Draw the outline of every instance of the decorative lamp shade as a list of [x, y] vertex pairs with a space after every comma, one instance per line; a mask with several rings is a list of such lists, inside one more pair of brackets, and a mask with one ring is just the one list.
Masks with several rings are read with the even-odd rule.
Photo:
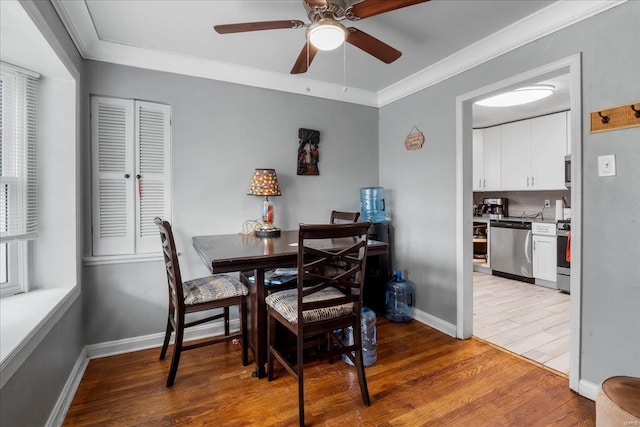
[[279, 186], [275, 169], [256, 169], [251, 181], [249, 190], [247, 194], [249, 195], [266, 196], [280, 196], [281, 192]]

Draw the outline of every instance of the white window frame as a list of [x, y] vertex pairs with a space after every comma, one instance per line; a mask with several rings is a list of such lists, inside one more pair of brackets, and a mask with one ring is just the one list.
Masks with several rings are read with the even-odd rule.
[[[0, 243], [0, 257], [7, 256], [7, 269], [3, 272], [7, 277], [0, 277], [0, 297], [4, 297], [14, 295], [21, 293], [28, 292], [32, 287], [29, 279], [33, 277], [32, 272], [33, 267], [29, 253], [29, 249], [33, 246], [34, 241], [12, 241]], [[2, 279], [7, 281], [1, 282]]]
[[[159, 206], [154, 206], [153, 216], [160, 216], [170, 220], [171, 204], [171, 170], [170, 166], [171, 142], [171, 107], [166, 104], [135, 100], [92, 95], [91, 102], [92, 192], [92, 202], [91, 257], [88, 261], [104, 261], [143, 258], [161, 255], [160, 247], [157, 243], [157, 233], [150, 234], [148, 217], [143, 221], [142, 199], [157, 203], [158, 185], [163, 188]], [[150, 162], [141, 160], [141, 144], [151, 142], [151, 147], [157, 147], [160, 142], [162, 146], [162, 161], [154, 164], [163, 172], [143, 171], [145, 165], [153, 163], [159, 153], [150, 154]], [[101, 197], [102, 188], [108, 188], [111, 192], [116, 191], [118, 200], [126, 206], [125, 211], [119, 210], [117, 216], [113, 216], [109, 205], [112, 195]], [[102, 167], [100, 160], [100, 148], [104, 142], [109, 158], [117, 158], [119, 163]], [[100, 128], [102, 111], [105, 115], [104, 140]], [[102, 224], [106, 224], [105, 234], [100, 233]], [[155, 132], [160, 132], [162, 137], [155, 139]], [[109, 217], [101, 217], [103, 208]], [[115, 134], [119, 135], [116, 140], [109, 139]], [[151, 133], [148, 126], [141, 126], [143, 122], [151, 126]], [[120, 217], [125, 219], [118, 222], [113, 220]], [[141, 115], [141, 110], [152, 115]], [[149, 199], [144, 198], [146, 189]]]
[[[12, 157], [3, 167], [11, 166], [19, 171], [20, 176], [2, 176], [2, 185], [21, 187], [19, 198], [14, 191], [8, 193], [14, 196], [3, 205], [10, 209], [17, 204], [22, 218], [18, 219], [19, 224], [11, 220], [9, 214], [3, 217], [7, 222], [3, 224], [3, 234], [0, 244], [0, 298], [26, 292], [33, 288], [32, 277], [33, 261], [30, 255], [34, 249], [34, 239], [37, 235], [37, 223], [38, 209], [37, 190], [31, 193], [26, 188], [30, 185], [37, 185], [37, 143], [35, 139], [37, 125], [37, 80], [40, 74], [3, 62], [1, 64], [3, 78], [19, 79], [15, 87], [15, 97], [25, 96], [14, 104], [12, 99], [6, 99], [3, 92], [2, 123], [10, 124], [9, 129], [2, 128], [2, 138], [3, 143], [10, 133], [17, 132], [19, 140], [2, 146], [10, 149], [13, 144], [20, 145], [12, 148], [18, 151], [24, 150], [22, 154], [18, 154], [18, 163], [13, 163], [16, 159]], [[19, 120], [4, 115], [17, 114], [22, 108], [34, 111], [34, 116], [24, 116]], [[34, 139], [29, 139], [28, 135], [33, 135]], [[11, 101], [11, 105], [3, 104]], [[17, 130], [10, 126], [18, 126]], [[6, 88], [3, 83], [2, 90]]]

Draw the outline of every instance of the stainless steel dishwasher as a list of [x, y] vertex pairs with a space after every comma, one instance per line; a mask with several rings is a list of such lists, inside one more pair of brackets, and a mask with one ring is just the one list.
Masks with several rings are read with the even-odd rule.
[[532, 240], [531, 223], [522, 221], [490, 221], [490, 240], [491, 268], [494, 275], [510, 278], [530, 283], [534, 283], [532, 264]]

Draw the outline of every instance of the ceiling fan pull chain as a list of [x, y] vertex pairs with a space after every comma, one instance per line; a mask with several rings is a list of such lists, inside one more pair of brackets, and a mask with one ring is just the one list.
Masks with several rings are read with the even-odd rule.
[[307, 35], [306, 50], [306, 71], [305, 76], [307, 81], [306, 92], [310, 92], [311, 90], [309, 85], [310, 77], [310, 73], [309, 69], [310, 63], [309, 65], [310, 46], [310, 42], [308, 37]]
[[343, 92], [345, 92], [347, 91], [346, 80], [346, 43], [343, 43]]

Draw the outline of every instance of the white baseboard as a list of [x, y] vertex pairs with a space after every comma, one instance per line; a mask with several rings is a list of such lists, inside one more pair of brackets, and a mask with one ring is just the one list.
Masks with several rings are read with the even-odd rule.
[[581, 379], [579, 381], [579, 385], [578, 394], [591, 400], [595, 401], [597, 396], [601, 389], [600, 385]]
[[414, 309], [414, 319], [424, 324], [433, 328], [450, 336], [456, 338], [456, 326], [439, 318], [429, 314], [421, 311], [422, 310]]
[[87, 367], [89, 360], [87, 356], [86, 346], [81, 352], [73, 368], [45, 425], [47, 427], [57, 427], [62, 425], [66, 416], [81, 380]]
[[[158, 347], [162, 346], [164, 338], [164, 333], [156, 333], [143, 336], [111, 341], [97, 344], [86, 345], [88, 358], [91, 359], [104, 357]], [[184, 341], [199, 339], [223, 333], [223, 324], [219, 322], [209, 325], [201, 325], [190, 328], [185, 331]], [[236, 319], [230, 321], [230, 331], [239, 330], [239, 321]], [[171, 342], [173, 344], [173, 336]]]

